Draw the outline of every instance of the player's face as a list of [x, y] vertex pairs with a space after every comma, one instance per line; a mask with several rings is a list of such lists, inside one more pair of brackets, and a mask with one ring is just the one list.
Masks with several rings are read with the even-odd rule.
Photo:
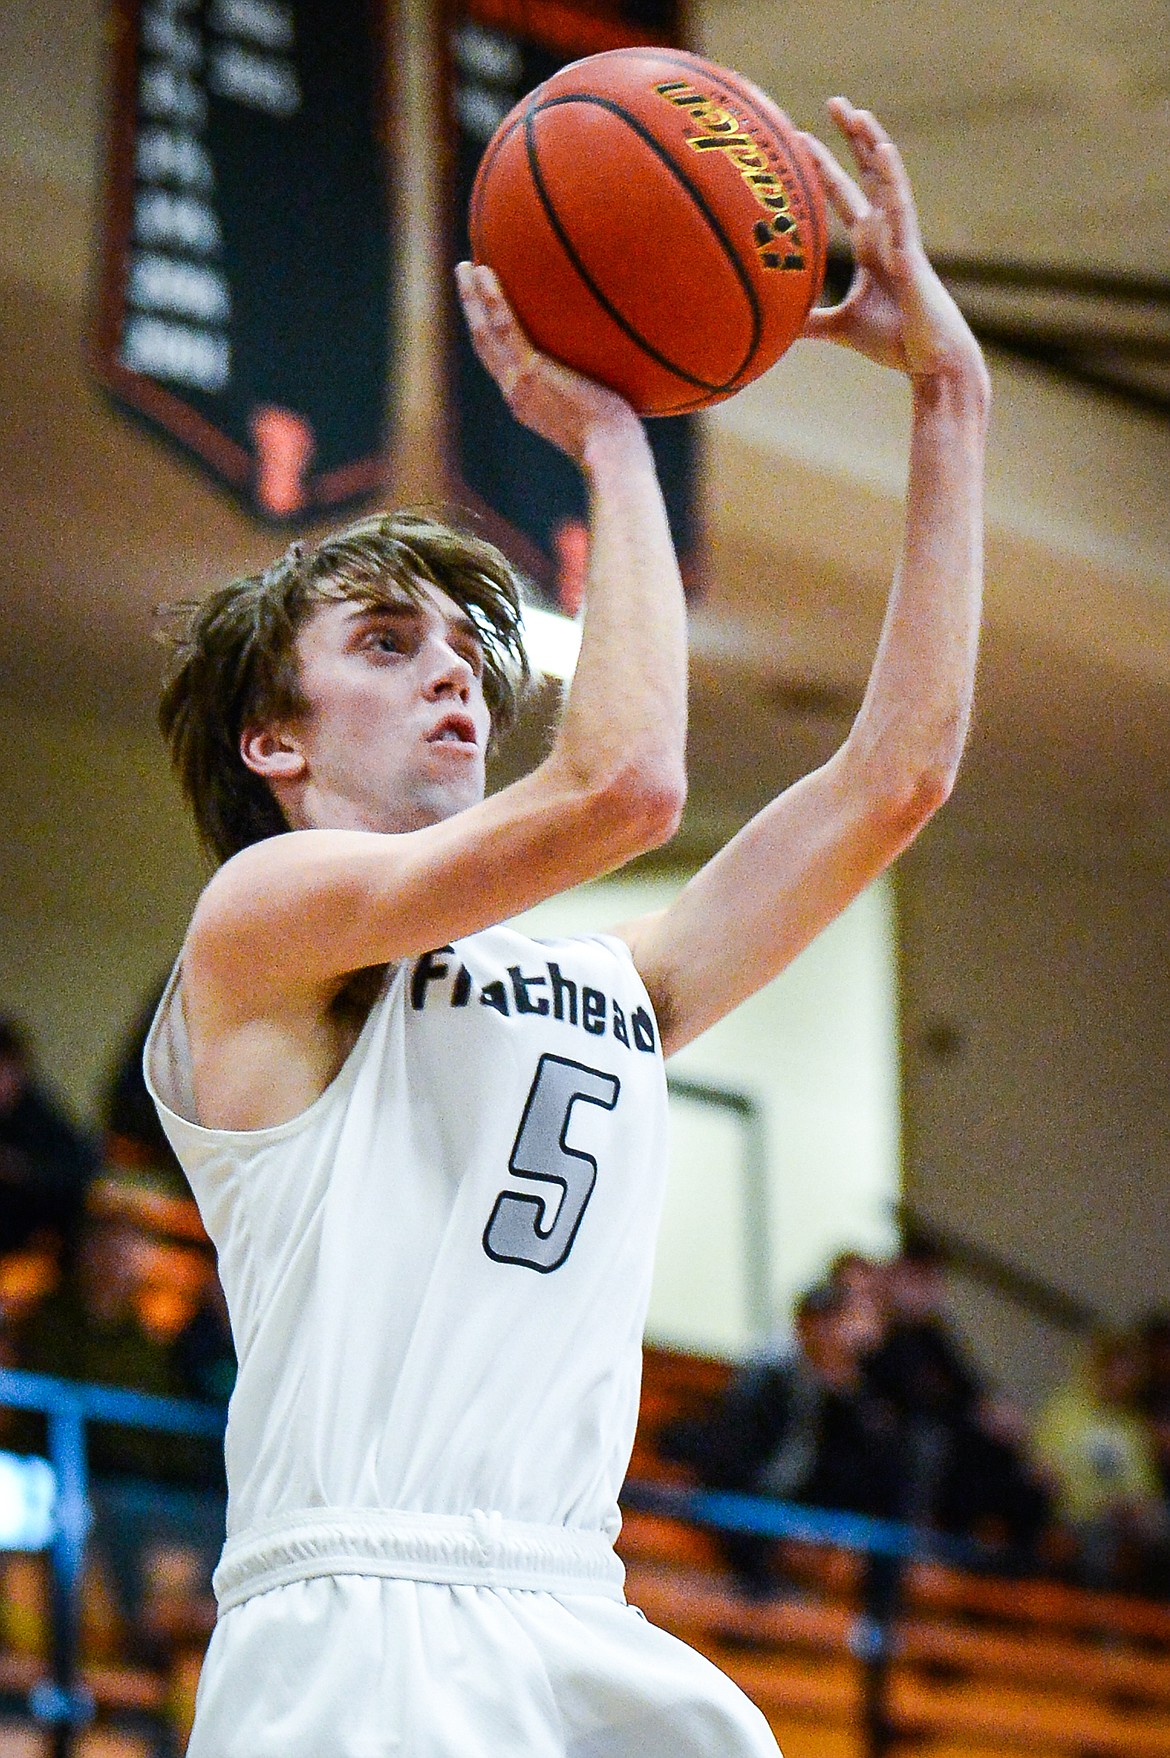
[[416, 603], [405, 595], [377, 608], [346, 602], [322, 604], [303, 627], [297, 641], [301, 687], [310, 709], [296, 727], [296, 740], [308, 768], [301, 802], [305, 821], [313, 827], [353, 827], [402, 832], [442, 820], [482, 799], [490, 716], [484, 699], [482, 646], [473, 621], [457, 603], [438, 588], [427, 588]]

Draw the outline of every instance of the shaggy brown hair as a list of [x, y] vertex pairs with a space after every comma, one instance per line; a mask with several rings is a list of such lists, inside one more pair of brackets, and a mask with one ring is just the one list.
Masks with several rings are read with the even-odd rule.
[[473, 618], [484, 647], [484, 694], [495, 735], [511, 722], [529, 675], [521, 636], [519, 584], [509, 563], [496, 547], [418, 510], [365, 517], [309, 548], [294, 542], [280, 559], [260, 574], [241, 577], [197, 603], [170, 607], [171, 660], [159, 708], [159, 722], [203, 840], [219, 861], [288, 827], [268, 784], [245, 766], [238, 747], [245, 726], [294, 718], [308, 709], [300, 687], [295, 644], [298, 632], [318, 605], [339, 599], [377, 607], [403, 591], [415, 601], [429, 585], [442, 589]]

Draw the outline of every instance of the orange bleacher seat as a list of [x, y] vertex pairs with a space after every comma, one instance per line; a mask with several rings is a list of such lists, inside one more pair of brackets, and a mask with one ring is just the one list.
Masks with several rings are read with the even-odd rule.
[[[1007, 1580], [929, 1563], [908, 1569], [889, 1675], [888, 1714], [895, 1736], [890, 1758], [1134, 1758], [1170, 1758], [1170, 1607], [1045, 1579]], [[673, 1519], [630, 1510], [622, 1538], [629, 1597], [653, 1619], [704, 1652], [755, 1698], [773, 1726], [787, 1758], [864, 1758], [864, 1673], [854, 1651], [862, 1563], [857, 1556], [840, 1550], [785, 1543], [780, 1552], [792, 1591], [762, 1604], [737, 1596], [711, 1537]], [[651, 1350], [635, 1474], [669, 1480], [672, 1471], [656, 1454], [655, 1439], [664, 1421], [696, 1411], [728, 1378], [725, 1366]]]

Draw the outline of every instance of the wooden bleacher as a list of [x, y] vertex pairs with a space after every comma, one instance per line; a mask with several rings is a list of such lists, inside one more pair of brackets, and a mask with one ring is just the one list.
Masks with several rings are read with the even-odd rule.
[[[898, 1758], [1170, 1758], [1170, 1606], [1041, 1579], [1007, 1580], [930, 1563], [908, 1569], [888, 1677], [886, 1710]], [[788, 1758], [865, 1758], [864, 1669], [855, 1652], [860, 1629], [860, 1571], [856, 1557], [803, 1545], [784, 1547], [785, 1571], [794, 1583], [790, 1594], [760, 1604], [738, 1596], [708, 1535], [668, 1516], [629, 1510], [619, 1546], [627, 1565], [627, 1596], [652, 1619], [710, 1657], [761, 1706]], [[654, 1436], [669, 1417], [695, 1410], [726, 1378], [726, 1368], [669, 1353], [648, 1350], [641, 1423], [631, 1476], [677, 1482], [681, 1473], [658, 1458]]]
[[[132, 1657], [129, 1635], [114, 1612], [108, 1586], [91, 1567], [82, 1591], [80, 1685], [92, 1696], [96, 1719], [75, 1741], [78, 1758], [152, 1758], [162, 1744], [181, 1751], [190, 1727], [199, 1669], [212, 1621], [209, 1591], [198, 1601], [183, 1600], [170, 1611], [168, 1629], [152, 1631], [153, 1664], [145, 1665]], [[153, 1161], [125, 1138], [107, 1138], [107, 1162], [116, 1170], [93, 1184], [88, 1201], [94, 1214], [130, 1221], [142, 1231], [135, 1302], [146, 1332], [172, 1338], [193, 1313], [214, 1273], [214, 1257], [196, 1205], [191, 1198], [164, 1194], [134, 1172], [150, 1171]], [[30, 1723], [24, 1707], [32, 1690], [50, 1680], [50, 1590], [48, 1557], [18, 1553], [0, 1555], [0, 1758], [46, 1758], [52, 1743], [47, 1731]], [[53, 1254], [36, 1243], [24, 1251], [6, 1253], [0, 1263], [0, 1303], [10, 1324], [20, 1320], [55, 1288], [60, 1270]]]
[[[190, 1725], [199, 1668], [211, 1625], [205, 1605], [177, 1608], [154, 1664], [144, 1665], [130, 1657], [127, 1635], [100, 1574], [90, 1573], [83, 1592], [79, 1682], [94, 1700], [95, 1720], [76, 1742], [77, 1758], [154, 1758], [161, 1746], [182, 1750]], [[49, 1758], [49, 1733], [30, 1724], [19, 1704], [26, 1703], [34, 1687], [47, 1683], [50, 1676], [49, 1564], [46, 1555], [15, 1552], [0, 1559], [0, 1758]]]
[[[1114, 1594], [1090, 1593], [1050, 1579], [1007, 1580], [930, 1563], [908, 1569], [888, 1677], [887, 1712], [896, 1758], [1170, 1758], [1170, 1607]], [[736, 1593], [710, 1534], [669, 1516], [630, 1509], [620, 1537], [629, 1597], [647, 1616], [706, 1654], [760, 1704], [787, 1758], [865, 1758], [865, 1669], [858, 1655], [862, 1570], [854, 1554], [800, 1543], [783, 1547], [790, 1592], [767, 1602], [749, 1602]], [[189, 1719], [204, 1629], [175, 1627], [172, 1648], [150, 1669], [130, 1664], [98, 1617], [88, 1633], [82, 1674], [98, 1705], [99, 1721], [83, 1743], [83, 1758], [145, 1758], [151, 1743], [126, 1726], [138, 1717], [169, 1720], [180, 1744]], [[652, 1350], [647, 1356], [642, 1415], [632, 1467], [634, 1477], [680, 1483], [686, 1474], [660, 1459], [654, 1438], [667, 1419], [696, 1411], [727, 1379], [727, 1369], [717, 1363]], [[0, 1697], [19, 1698], [47, 1671], [44, 1559], [12, 1557], [0, 1575]], [[44, 1736], [0, 1724], [0, 1758], [40, 1758]]]

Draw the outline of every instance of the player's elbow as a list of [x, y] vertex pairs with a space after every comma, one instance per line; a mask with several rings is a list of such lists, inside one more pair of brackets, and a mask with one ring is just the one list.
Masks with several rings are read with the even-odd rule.
[[880, 822], [885, 836], [894, 850], [905, 847], [924, 827], [949, 798], [956, 778], [957, 764], [927, 763], [890, 778], [874, 793], [873, 814]]
[[862, 716], [856, 724], [846, 745], [846, 769], [863, 801], [863, 815], [888, 845], [891, 856], [911, 841], [952, 795], [965, 743], [967, 714], [939, 715], [934, 721], [906, 728], [891, 722], [876, 728]]
[[664, 774], [653, 779], [643, 792], [642, 817], [649, 847], [660, 847], [674, 837], [680, 827], [688, 791], [685, 775], [681, 770], [676, 773]]
[[595, 809], [604, 824], [606, 836], [615, 840], [624, 860], [661, 846], [672, 838], [679, 827], [686, 798], [686, 780], [681, 768], [670, 764], [632, 761], [618, 767], [604, 782], [595, 798]]

